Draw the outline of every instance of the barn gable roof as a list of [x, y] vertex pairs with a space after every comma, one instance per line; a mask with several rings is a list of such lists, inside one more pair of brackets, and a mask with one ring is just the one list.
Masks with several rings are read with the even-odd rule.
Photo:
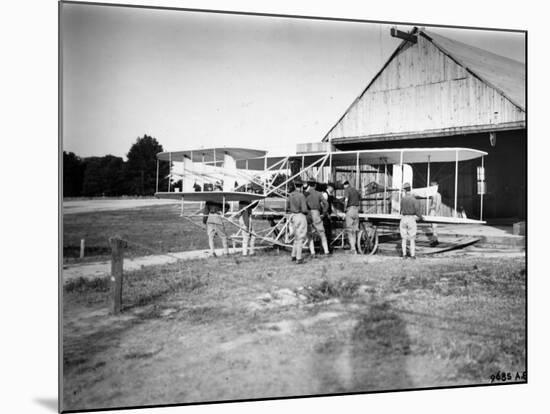
[[514, 104], [525, 111], [525, 64], [493, 53], [486, 50], [471, 46], [425, 30], [419, 32], [433, 42], [437, 47], [463, 67], [471, 72], [479, 78], [485, 83], [498, 91]]
[[[520, 110], [525, 112], [525, 64], [461, 42], [415, 27], [411, 33], [421, 35], [447, 56], [489, 87], [495, 90]], [[355, 105], [365, 94], [393, 60], [406, 48], [411, 45], [408, 41], [403, 40], [382, 67], [326, 134], [321, 141], [327, 141], [331, 133]]]

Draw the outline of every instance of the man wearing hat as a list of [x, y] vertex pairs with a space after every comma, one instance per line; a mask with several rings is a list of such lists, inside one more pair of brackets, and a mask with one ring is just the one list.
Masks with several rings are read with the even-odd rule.
[[401, 199], [401, 210], [400, 233], [402, 240], [402, 257], [407, 258], [407, 240], [410, 240], [410, 257], [415, 259], [415, 239], [417, 231], [417, 226], [416, 222], [417, 218], [422, 219], [422, 216], [419, 212], [418, 202], [411, 192], [411, 186], [408, 182], [403, 185], [404, 194]]
[[307, 238], [307, 222], [306, 215], [308, 212], [306, 199], [303, 193], [301, 192], [302, 184], [301, 180], [296, 180], [294, 183], [294, 188], [289, 196], [289, 203], [290, 215], [289, 220], [291, 227], [291, 232], [294, 236], [294, 241], [291, 256], [291, 260], [299, 264], [303, 263], [302, 254], [302, 247], [304, 242]]
[[[321, 216], [328, 210], [328, 204], [327, 202], [320, 192], [317, 191], [315, 187], [317, 183], [311, 179], [307, 184], [307, 188], [306, 203], [309, 210], [309, 220], [311, 223], [311, 228], [317, 232], [320, 236], [323, 249], [325, 255], [329, 254], [328, 244]], [[309, 243], [310, 251], [313, 256], [315, 255], [315, 251], [313, 238], [311, 238]]]
[[357, 254], [356, 245], [356, 240], [359, 227], [359, 210], [361, 195], [354, 187], [350, 186], [349, 181], [344, 181], [344, 200], [345, 222], [345, 226], [350, 246], [350, 252], [353, 254]]

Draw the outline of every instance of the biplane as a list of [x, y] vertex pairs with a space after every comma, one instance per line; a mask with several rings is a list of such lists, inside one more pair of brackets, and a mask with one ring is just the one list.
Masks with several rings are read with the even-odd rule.
[[[223, 207], [221, 217], [237, 231], [232, 235], [233, 244], [238, 243], [243, 232], [248, 231], [260, 242], [279, 247], [292, 248], [293, 236], [289, 224], [287, 208], [287, 198], [292, 183], [299, 178], [303, 181], [314, 180], [320, 183], [334, 183], [336, 200], [341, 195], [344, 181], [348, 181], [361, 192], [360, 227], [358, 238], [358, 250], [364, 254], [374, 254], [377, 250], [380, 236], [396, 230], [401, 217], [399, 213], [403, 184], [407, 182], [413, 184], [413, 193], [426, 213], [418, 223], [431, 224], [483, 224], [483, 194], [467, 194], [470, 198], [479, 197], [479, 219], [466, 218], [459, 205], [459, 165], [467, 164], [469, 168], [477, 167], [478, 174], [483, 168], [485, 152], [467, 148], [424, 148], [342, 151], [330, 149], [318, 152], [299, 153], [286, 156], [269, 156], [265, 151], [245, 148], [223, 147], [158, 153], [157, 158], [157, 181], [156, 197], [173, 199], [181, 202], [181, 216], [196, 224], [195, 218], [202, 216], [202, 203], [209, 202], [220, 203]], [[443, 213], [438, 216], [429, 215], [430, 198], [438, 191], [437, 186], [431, 186], [430, 173], [434, 166], [445, 165], [454, 177], [448, 178], [454, 180], [454, 192], [449, 196]], [[330, 218], [336, 230], [334, 237], [329, 242], [333, 248], [345, 248], [346, 244], [343, 222], [344, 212], [335, 208]], [[254, 230], [242, 228], [238, 219], [241, 213], [254, 205], [251, 218], [265, 220], [271, 225]], [[159, 162], [170, 162], [167, 191], [159, 191]], [[200, 209], [190, 214], [186, 213], [184, 207], [187, 203], [201, 203]], [[420, 180], [413, 176], [413, 169], [418, 176], [418, 168], [424, 169]], [[426, 185], [414, 188], [418, 183]]]

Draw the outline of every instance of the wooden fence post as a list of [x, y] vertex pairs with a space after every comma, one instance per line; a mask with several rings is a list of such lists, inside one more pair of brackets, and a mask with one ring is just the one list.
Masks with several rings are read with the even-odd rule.
[[110, 310], [112, 314], [117, 314], [121, 313], [122, 297], [123, 261], [124, 248], [126, 247], [126, 242], [119, 237], [116, 236], [108, 239], [112, 250], [111, 255], [112, 255], [111, 262], [111, 299]]
[[80, 257], [81, 259], [84, 258], [85, 252], [85, 239], [81, 239], [80, 244]]

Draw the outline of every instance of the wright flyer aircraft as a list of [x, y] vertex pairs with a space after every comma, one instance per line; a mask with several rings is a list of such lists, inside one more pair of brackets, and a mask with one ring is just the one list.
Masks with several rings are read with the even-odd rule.
[[[346, 248], [343, 214], [339, 206], [339, 198], [342, 194], [342, 182], [347, 181], [359, 191], [361, 198], [358, 249], [362, 254], [375, 254], [381, 240], [395, 234], [400, 220], [400, 205], [404, 183], [412, 183], [412, 194], [417, 198], [422, 214], [419, 225], [445, 224], [449, 225], [470, 224], [483, 224], [484, 160], [487, 152], [466, 148], [420, 148], [344, 151], [335, 150], [324, 143], [308, 144], [313, 150], [286, 156], [270, 156], [263, 150], [229, 147], [163, 152], [157, 154], [157, 180], [156, 197], [181, 201], [181, 217], [196, 225], [198, 217], [203, 216], [202, 207], [204, 202], [219, 203], [222, 207], [221, 218], [236, 231], [231, 238], [234, 244], [239, 242], [241, 233], [248, 230], [241, 226], [238, 219], [245, 209], [251, 209], [253, 220], [261, 220], [265, 224], [254, 228], [253, 235], [260, 243], [287, 248], [292, 248], [293, 236], [288, 217], [288, 196], [294, 180], [317, 181], [318, 188], [331, 182], [336, 191], [331, 220], [336, 231], [329, 243], [335, 248]], [[430, 200], [439, 189], [431, 184], [430, 171], [443, 164], [453, 173], [444, 179], [454, 181], [454, 194], [446, 194], [439, 216], [429, 215]], [[459, 194], [459, 168], [477, 168], [478, 188], [477, 194]], [[467, 217], [459, 203], [465, 197], [479, 197], [480, 215], [476, 218]], [[168, 162], [170, 166], [167, 188], [159, 188], [159, 163]], [[199, 207], [192, 213], [185, 205]]]

